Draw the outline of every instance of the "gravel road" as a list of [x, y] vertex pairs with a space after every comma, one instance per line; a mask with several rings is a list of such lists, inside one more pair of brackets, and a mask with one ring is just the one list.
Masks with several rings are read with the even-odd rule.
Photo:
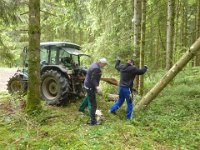
[[8, 91], [6, 90], [7, 88], [7, 83], [10, 77], [12, 77], [17, 70], [17, 68], [0, 68], [0, 92], [4, 91]]

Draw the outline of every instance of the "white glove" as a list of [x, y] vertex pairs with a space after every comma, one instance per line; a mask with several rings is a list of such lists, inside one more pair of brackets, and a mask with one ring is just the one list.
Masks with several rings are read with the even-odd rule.
[[102, 91], [100, 87], [98, 87], [100, 86], [96, 87], [97, 93], [100, 95], [102, 95]]
[[146, 65], [143, 66], [148, 70], [148, 66]]
[[116, 60], [120, 60], [120, 57], [118, 56], [117, 55]]

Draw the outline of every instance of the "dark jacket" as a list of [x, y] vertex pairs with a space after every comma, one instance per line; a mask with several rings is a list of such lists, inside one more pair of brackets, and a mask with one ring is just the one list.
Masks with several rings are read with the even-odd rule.
[[133, 82], [136, 75], [140, 75], [144, 74], [147, 70], [147, 67], [144, 67], [140, 69], [128, 63], [126, 64], [120, 64], [120, 60], [117, 60], [115, 66], [115, 67], [119, 72], [120, 70], [120, 81], [119, 86], [123, 87], [127, 87], [132, 89], [133, 87]]
[[92, 64], [87, 72], [86, 77], [84, 82], [84, 86], [88, 88], [92, 88], [94, 91], [98, 85], [99, 87], [99, 83], [101, 76], [102, 72], [101, 74], [101, 70], [98, 62]]

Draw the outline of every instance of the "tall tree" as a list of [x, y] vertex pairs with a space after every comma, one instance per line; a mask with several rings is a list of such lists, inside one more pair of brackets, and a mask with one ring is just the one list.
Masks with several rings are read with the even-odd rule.
[[41, 108], [40, 93], [40, 0], [29, 0], [29, 43], [28, 54], [29, 58], [28, 60], [29, 64], [28, 69], [29, 76], [28, 85], [28, 96], [26, 108], [27, 112], [33, 113], [32, 112]]
[[[139, 66], [140, 50], [141, 34], [141, 9], [142, 11], [141, 6], [141, 0], [134, 0], [134, 20], [133, 18], [134, 22], [134, 42], [133, 40], [134, 48], [134, 53], [135, 65], [138, 66]], [[135, 84], [135, 88], [138, 89], [139, 83], [139, 78], [140, 77], [136, 76]]]
[[166, 46], [166, 70], [169, 70], [171, 67], [173, 63], [173, 51], [174, 35], [174, 15], [175, 1], [173, 0], [168, 0], [168, 8], [167, 23], [167, 36], [166, 41], [167, 39]]
[[181, 34], [180, 38], [181, 36], [181, 41], [182, 47], [184, 47], [186, 51], [188, 45], [187, 40], [188, 42], [187, 38], [188, 40], [188, 16], [187, 18], [188, 12], [188, 2], [187, 0], [183, 0], [182, 2], [181, 0], [181, 11], [182, 15], [181, 18], [181, 28], [180, 33], [181, 31], [180, 35]]
[[[199, 38], [200, 36], [200, 0], [197, 0], [197, 5], [198, 3], [197, 8], [196, 19], [197, 17], [196, 22], [196, 38]], [[195, 60], [195, 64], [196, 66], [200, 66], [200, 52], [198, 52], [198, 53]]]
[[[15, 53], [17, 53], [10, 50], [15, 48], [15, 47], [13, 43], [9, 44], [8, 45], [8, 41], [12, 38], [9, 37], [9, 31], [13, 31], [12, 30], [11, 26], [14, 24], [16, 25], [18, 22], [18, 18], [16, 14], [17, 10], [17, 9], [19, 6], [20, 0], [13, 1], [1, 0], [0, 3], [0, 33], [1, 31], [0, 38], [0, 61], [1, 59], [0, 65], [9, 65], [11, 68], [11, 64], [15, 61]], [[14, 36], [13, 33], [12, 36]]]
[[[146, 0], [142, 0], [142, 14], [141, 29], [141, 39], [140, 54], [140, 68], [144, 66], [144, 62], [145, 46], [145, 37], [146, 25], [145, 27], [146, 23]], [[144, 76], [142, 75], [143, 76], [139, 76], [139, 91], [140, 95], [143, 95], [143, 91], [144, 83], [143, 84], [144, 80]]]
[[146, 95], [143, 98], [136, 106], [136, 109], [140, 109], [145, 107], [161, 92], [167, 85], [182, 69], [195, 55], [200, 49], [200, 38], [196, 40], [196, 41], [186, 52], [173, 66], [163, 77]]
[[141, 0], [134, 0], [134, 20], [133, 18], [134, 22], [134, 42], [133, 40], [134, 48], [134, 56], [136, 65], [139, 66], [140, 50], [141, 34]]
[[177, 52], [178, 40], [179, 29], [180, 31], [179, 26], [180, 11], [180, 2], [181, 4], [180, 0], [177, 0], [176, 4], [175, 5], [175, 12], [174, 10], [175, 15], [173, 16], [175, 16], [174, 21], [174, 35], [173, 50], [173, 55], [174, 53], [173, 57], [173, 61], [176, 60], [175, 53]]

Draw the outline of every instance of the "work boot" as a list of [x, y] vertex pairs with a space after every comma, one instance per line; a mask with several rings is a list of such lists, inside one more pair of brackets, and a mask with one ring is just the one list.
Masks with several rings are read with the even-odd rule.
[[91, 126], [98, 125], [102, 125], [102, 123], [100, 122], [93, 123], [89, 122], [87, 124]]
[[81, 115], [85, 115], [86, 114], [85, 110], [79, 110], [81, 109], [78, 110]]
[[109, 109], [109, 113], [114, 114], [112, 115], [117, 115], [115, 111], [111, 112]]
[[78, 109], [80, 110], [77, 111], [84, 113], [86, 111], [84, 110]]

